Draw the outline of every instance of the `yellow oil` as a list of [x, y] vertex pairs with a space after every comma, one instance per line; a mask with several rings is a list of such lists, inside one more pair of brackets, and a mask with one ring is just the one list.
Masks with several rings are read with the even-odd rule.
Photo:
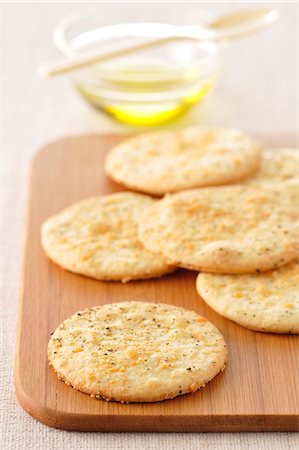
[[[77, 80], [75, 84], [77, 88], [83, 97], [96, 108], [107, 113], [123, 123], [138, 126], [151, 126], [163, 124], [172, 120], [179, 116], [203, 99], [210, 90], [214, 87], [216, 80], [214, 76], [199, 83], [191, 79], [196, 75], [190, 72], [181, 77], [174, 77], [170, 80], [163, 80], [163, 73], [154, 73], [152, 79], [148, 75], [145, 80], [139, 79], [129, 80], [127, 70], [122, 79], [118, 75], [118, 79], [106, 79], [105, 83], [110, 91], [116, 92], [115, 99], [109, 99], [109, 95], [102, 89], [98, 90]], [[170, 89], [172, 89], [179, 94], [174, 95], [172, 99], [165, 99], [164, 93]], [[154, 94], [154, 100], [149, 101], [150, 97], [148, 94]], [[138, 101], [134, 101], [136, 94], [140, 94]], [[126, 95], [120, 95], [117, 99], [117, 92]], [[147, 99], [142, 101], [143, 95]]]

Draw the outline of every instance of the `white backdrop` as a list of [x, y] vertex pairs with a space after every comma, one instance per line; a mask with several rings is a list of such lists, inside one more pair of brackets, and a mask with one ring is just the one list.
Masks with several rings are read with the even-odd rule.
[[[64, 77], [46, 81], [38, 78], [36, 68], [39, 62], [59, 56], [51, 40], [52, 30], [58, 21], [67, 14], [89, 3], [63, 2], [2, 2], [2, 71], [3, 81], [2, 116], [2, 147], [3, 151], [2, 170], [2, 246], [1, 275], [2, 279], [1, 312], [1, 353], [0, 370], [1, 390], [0, 399], [1, 429], [0, 448], [7, 449], [134, 449], [215, 449], [268, 449], [279, 448], [286, 450], [298, 448], [297, 435], [290, 433], [199, 434], [115, 434], [67, 432], [51, 429], [35, 421], [22, 410], [15, 397], [13, 382], [13, 362], [17, 316], [26, 185], [30, 160], [40, 145], [61, 136], [90, 132], [127, 132], [131, 130], [94, 111], [79, 98]], [[281, 13], [281, 19], [275, 26], [255, 36], [232, 44], [228, 50], [226, 70], [218, 87], [203, 103], [171, 126], [178, 127], [190, 124], [237, 126], [255, 134], [295, 134], [297, 122], [297, 61], [296, 34], [298, 26], [296, 16], [297, 2], [202, 2], [202, 8], [219, 14], [235, 8], [258, 4], [276, 7]]]

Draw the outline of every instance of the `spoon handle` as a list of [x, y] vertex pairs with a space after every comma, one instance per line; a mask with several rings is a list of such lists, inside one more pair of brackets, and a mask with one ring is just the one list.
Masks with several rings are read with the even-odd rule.
[[[265, 11], [258, 17], [257, 10], [249, 10], [236, 13], [225, 18], [219, 19], [211, 23], [210, 26], [204, 29], [196, 26], [183, 28], [180, 35], [166, 37], [154, 39], [129, 47], [123, 47], [107, 53], [98, 53], [91, 55], [78, 57], [74, 60], [67, 60], [59, 62], [49, 63], [41, 65], [38, 69], [39, 74], [43, 77], [47, 78], [67, 73], [95, 63], [98, 63], [154, 47], [159, 45], [177, 41], [226, 41], [239, 38], [246, 35], [256, 32], [278, 19], [278, 13], [274, 10], [269, 10]], [[245, 21], [246, 14], [248, 15], [251, 20]]]
[[73, 71], [92, 64], [102, 62], [119, 57], [157, 46], [163, 44], [178, 41], [198, 41], [198, 37], [188, 36], [173, 36], [165, 38], [165, 37], [144, 42], [140, 44], [125, 48], [121, 48], [111, 52], [91, 55], [79, 57], [75, 60], [68, 60], [44, 64], [38, 68], [38, 72], [42, 77], [47, 78]]

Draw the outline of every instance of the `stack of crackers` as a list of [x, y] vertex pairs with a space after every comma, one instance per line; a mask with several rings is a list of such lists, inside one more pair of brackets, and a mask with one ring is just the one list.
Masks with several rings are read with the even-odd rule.
[[[104, 168], [109, 177], [128, 188], [143, 193], [125, 192], [83, 200], [44, 222], [42, 229], [42, 245], [48, 257], [65, 269], [101, 280], [125, 281], [157, 277], [173, 271], [178, 267], [197, 271], [196, 288], [201, 298], [218, 313], [248, 328], [264, 332], [299, 333], [298, 300], [298, 155], [295, 149], [265, 150], [251, 137], [238, 130], [193, 128], [179, 131], [151, 133], [126, 140], [109, 152]], [[224, 340], [214, 325], [195, 313], [174, 306], [133, 301], [106, 305], [79, 312], [59, 326], [50, 339], [48, 357], [59, 378], [77, 389], [96, 397], [127, 402], [136, 401], [155, 401], [194, 391], [203, 386], [225, 367], [226, 351]], [[158, 200], [150, 196], [165, 196]]]

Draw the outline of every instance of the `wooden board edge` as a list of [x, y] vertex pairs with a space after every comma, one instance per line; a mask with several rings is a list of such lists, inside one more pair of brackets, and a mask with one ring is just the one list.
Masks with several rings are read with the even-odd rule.
[[[24, 293], [24, 278], [26, 258], [28, 242], [29, 224], [29, 208], [26, 207], [25, 213], [23, 237], [20, 275], [20, 279], [18, 305], [17, 326], [15, 346], [14, 369], [14, 384], [16, 396], [19, 403], [24, 410], [31, 415], [31, 409], [36, 410], [40, 409], [35, 407], [34, 402], [26, 392], [23, 387], [19, 376], [20, 374], [19, 364], [20, 360], [20, 345], [21, 337], [22, 317]], [[32, 158], [29, 166], [28, 175], [28, 181], [25, 198], [25, 204], [28, 205], [32, 194], [32, 175], [35, 162], [39, 154], [43, 151], [45, 147], [42, 147]], [[38, 419], [39, 420], [37, 416], [32, 416]]]
[[[22, 408], [36, 419], [50, 426], [55, 426], [55, 420], [53, 423], [52, 413], [47, 414], [41, 404], [30, 398], [30, 396], [24, 389], [21, 382], [19, 374], [19, 370], [20, 344], [22, 328], [22, 317], [24, 293], [24, 288], [23, 284], [26, 261], [30, 220], [30, 212], [27, 206], [25, 214], [23, 238], [20, 275], [20, 280], [18, 306], [17, 326], [14, 363], [14, 381], [16, 396]], [[112, 133], [108, 133], [103, 136], [97, 133], [88, 133], [84, 134], [64, 136], [60, 138], [59, 137], [52, 141], [47, 142], [35, 152], [30, 162], [27, 176], [28, 176], [27, 192], [25, 198], [25, 204], [27, 205], [31, 204], [32, 190], [32, 182], [34, 169], [39, 159], [52, 150], [53, 144], [66, 142], [72, 139], [84, 139], [90, 137], [99, 137], [108, 139], [116, 136]]]
[[43, 407], [42, 404], [32, 400], [26, 394], [21, 388], [20, 384], [16, 382], [17, 399], [24, 410], [36, 420], [52, 428], [60, 429], [69, 431], [102, 432], [181, 432], [185, 433], [198, 432], [294, 432], [299, 431], [299, 415], [271, 415], [267, 416], [261, 415], [218, 415], [212, 416], [208, 415], [197, 418], [193, 416], [166, 415], [157, 417], [156, 416], [112, 415], [108, 414], [104, 416], [85, 415], [81, 416], [79, 423], [77, 414], [71, 414]]
[[[280, 415], [209, 415], [198, 417], [186, 415], [141, 416], [129, 415], [118, 416], [109, 414], [100, 416], [90, 415], [82, 415], [79, 424], [77, 415], [45, 407], [35, 399], [31, 398], [22, 385], [19, 375], [19, 352], [21, 336], [21, 321], [23, 305], [23, 281], [21, 281], [20, 287], [19, 306], [14, 371], [14, 380], [17, 399], [23, 409], [32, 417], [45, 425], [54, 428], [72, 431], [132, 432], [251, 432], [284, 431], [288, 432], [299, 431], [299, 415], [290, 414]], [[26, 201], [27, 205], [31, 197], [32, 185], [32, 171], [39, 157], [48, 151], [55, 141], [59, 142], [80, 137], [98, 136], [98, 133], [65, 137], [46, 144], [35, 154], [30, 165]], [[21, 274], [25, 269], [25, 261], [27, 250], [27, 239], [29, 226], [30, 212], [28, 208], [26, 212], [24, 237], [22, 255]], [[110, 137], [106, 135], [100, 137]]]
[[77, 414], [71, 413], [66, 413], [62, 411], [44, 407], [41, 403], [31, 398], [23, 389], [15, 371], [15, 383], [17, 398], [22, 408], [31, 416], [36, 420], [49, 427], [68, 431], [95, 432], [179, 432], [187, 433], [196, 432], [299, 432], [299, 415], [209, 415], [198, 417], [186, 415], [169, 415], [153, 416], [147, 415], [143, 416], [133, 415], [109, 415], [111, 414], [97, 416], [88, 414], [81, 415], [79, 423]]
[[[40, 157], [43, 157], [43, 154], [50, 150], [56, 143], [62, 144], [67, 141], [74, 140], [90, 138], [113, 139], [121, 140], [129, 138], [134, 135], [132, 132], [115, 134], [113, 133], [107, 133], [103, 134], [94, 132], [95, 133], [84, 133], [80, 134], [68, 135], [62, 137], [58, 137], [45, 143], [35, 151], [31, 159], [30, 165], [29, 178], [29, 182], [30, 182], [33, 169], [34, 166]], [[27, 197], [27, 201], [30, 199]], [[136, 134], [138, 133], [133, 133]]]

